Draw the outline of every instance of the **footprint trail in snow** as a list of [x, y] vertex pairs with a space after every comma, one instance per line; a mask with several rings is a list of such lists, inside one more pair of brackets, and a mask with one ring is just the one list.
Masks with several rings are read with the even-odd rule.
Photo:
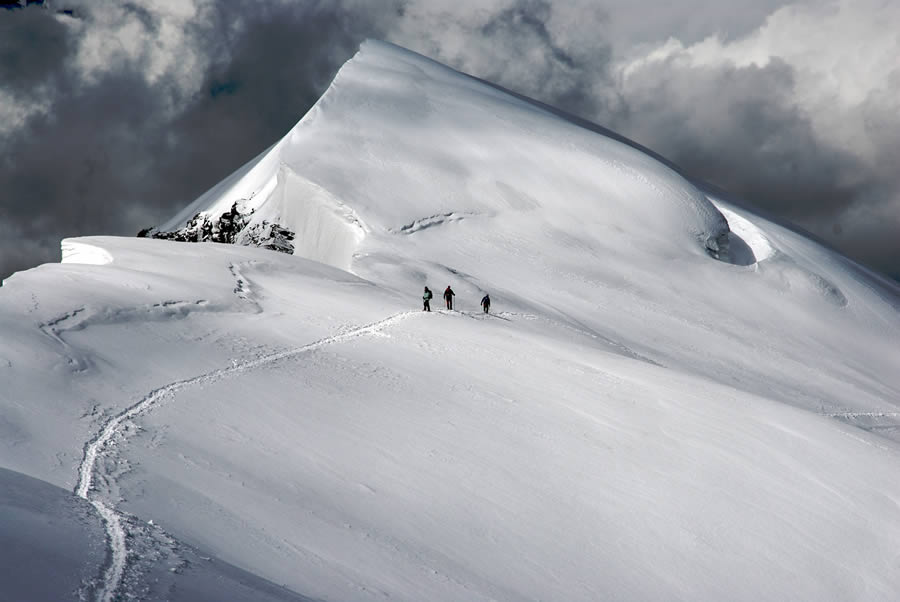
[[97, 469], [97, 459], [104, 450], [115, 444], [114, 440], [126, 422], [148, 411], [161, 400], [185, 388], [202, 383], [210, 383], [232, 375], [250, 370], [327, 346], [363, 336], [374, 334], [409, 317], [421, 313], [416, 311], [406, 311], [392, 316], [300, 347], [274, 353], [190, 378], [173, 382], [155, 390], [107, 421], [97, 436], [86, 444], [83, 459], [79, 467], [79, 478], [75, 493], [92, 504], [104, 521], [111, 553], [110, 562], [103, 577], [103, 581], [96, 598], [101, 602], [112, 602], [121, 585], [127, 564], [126, 532], [119, 514], [114, 508], [99, 498], [90, 495]]

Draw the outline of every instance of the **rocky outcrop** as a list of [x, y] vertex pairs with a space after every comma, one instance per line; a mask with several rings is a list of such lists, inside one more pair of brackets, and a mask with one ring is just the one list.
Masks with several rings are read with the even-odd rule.
[[292, 242], [295, 237], [294, 232], [280, 225], [266, 220], [252, 223], [253, 211], [245, 212], [241, 210], [239, 203], [235, 201], [230, 210], [216, 218], [202, 213], [197, 213], [183, 228], [167, 232], [149, 228], [140, 231], [137, 236], [149, 238], [163, 239], [184, 242], [214, 242], [255, 246], [293, 255], [294, 247]]
[[278, 224], [265, 221], [248, 226], [239, 233], [235, 243], [247, 246], [254, 246], [277, 251], [293, 255], [294, 249], [292, 242], [295, 236], [294, 232]]

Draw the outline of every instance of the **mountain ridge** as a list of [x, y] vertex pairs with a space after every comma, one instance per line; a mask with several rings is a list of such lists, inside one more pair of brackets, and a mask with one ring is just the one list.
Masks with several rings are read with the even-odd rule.
[[[80, 598], [216, 599], [229, 578], [245, 584], [245, 599], [438, 600], [763, 599], [893, 600], [900, 589], [895, 543], [900, 536], [900, 373], [898, 293], [836, 252], [699, 188], [656, 159], [409, 52], [371, 42], [338, 76], [311, 118], [182, 213], [229, 211], [240, 200], [252, 223], [291, 224], [294, 255], [243, 245], [99, 236], [63, 240], [63, 260], [14, 275], [0, 291], [0, 467], [67, 489], [92, 503], [108, 549]], [[431, 313], [421, 311], [424, 285], [439, 293], [449, 284], [456, 293], [452, 311], [435, 298]], [[710, 256], [709, 237], [728, 236], [729, 262]], [[12, 526], [6, 537], [19, 541], [39, 538], [38, 529]], [[52, 544], [36, 557], [37, 566], [53, 570]], [[489, 314], [477, 305], [484, 292], [494, 300]], [[28, 599], [27, 581], [10, 594]]]

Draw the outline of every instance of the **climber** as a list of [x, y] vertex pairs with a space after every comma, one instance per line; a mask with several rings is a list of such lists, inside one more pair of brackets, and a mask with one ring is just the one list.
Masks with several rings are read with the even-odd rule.
[[449, 285], [444, 292], [443, 296], [446, 302], [446, 306], [448, 310], [453, 310], [453, 298], [455, 294]]

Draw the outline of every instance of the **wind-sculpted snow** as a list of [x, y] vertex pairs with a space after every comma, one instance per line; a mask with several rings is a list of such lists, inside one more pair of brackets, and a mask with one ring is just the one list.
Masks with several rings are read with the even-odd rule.
[[[485, 215], [493, 220], [514, 219], [523, 209], [560, 222], [597, 224], [597, 215], [615, 214], [638, 244], [658, 253], [699, 253], [728, 231], [724, 218], [701, 192], [662, 162], [614, 138], [585, 127], [576, 119], [569, 119], [392, 45], [370, 41], [341, 70], [319, 103], [280, 141], [169, 221], [162, 229], [175, 230], [198, 211], [214, 217], [228, 212], [235, 202], [255, 211], [255, 219], [270, 219], [297, 233], [295, 254], [351, 269], [351, 256], [385, 245], [401, 245], [407, 255], [421, 252], [421, 245], [393, 240], [394, 234], [407, 234], [466, 216]], [[528, 191], [523, 200], [516, 191]]]
[[745, 259], [735, 262], [741, 265], [754, 264], [767, 259], [773, 254], [773, 250], [762, 231], [749, 220], [723, 206], [717, 206], [728, 222], [732, 234], [740, 239], [740, 243], [746, 246], [748, 254]]
[[[78, 493], [92, 502], [92, 529], [104, 524], [110, 552], [82, 593], [94, 599], [401, 600], [896, 600], [900, 585], [895, 543], [900, 539], [900, 288], [787, 227], [769, 221], [687, 181], [653, 155], [605, 131], [388, 45], [367, 42], [309, 114], [278, 143], [185, 209], [187, 216], [228, 210], [239, 199], [257, 219], [286, 224], [297, 233], [294, 256], [235, 245], [95, 237], [65, 241], [67, 261], [13, 275], [0, 291], [0, 465]], [[444, 310], [439, 296], [448, 284], [456, 291], [454, 311]], [[423, 286], [435, 291], [431, 314], [421, 312]], [[97, 261], [68, 262], [76, 249]], [[488, 315], [478, 305], [486, 292], [493, 301]], [[14, 597], [30, 599], [22, 580]]]
[[397, 231], [403, 234], [413, 234], [425, 229], [474, 217], [478, 214], [468, 213], [459, 213], [450, 211], [439, 215], [430, 216], [418, 219], [397, 229]]

